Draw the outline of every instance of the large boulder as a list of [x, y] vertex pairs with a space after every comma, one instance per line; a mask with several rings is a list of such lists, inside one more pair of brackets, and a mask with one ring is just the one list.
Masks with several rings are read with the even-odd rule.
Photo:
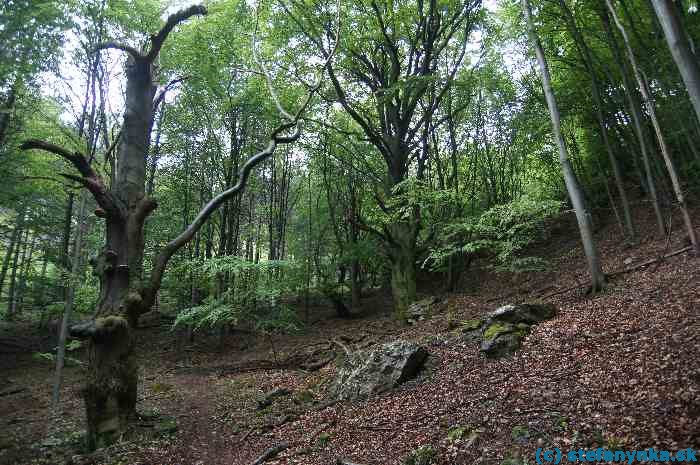
[[532, 325], [556, 316], [556, 307], [550, 304], [511, 304], [499, 308], [491, 313], [487, 314], [481, 327], [481, 339], [480, 350], [488, 357], [496, 358], [510, 355], [520, 348], [523, 337], [528, 334]]
[[347, 357], [345, 363], [339, 370], [331, 390], [332, 394], [339, 400], [352, 400], [364, 398], [386, 391], [416, 376], [423, 365], [428, 355], [426, 349], [413, 342], [403, 341], [396, 341], [391, 343], [384, 344], [375, 349], [355, 352]]

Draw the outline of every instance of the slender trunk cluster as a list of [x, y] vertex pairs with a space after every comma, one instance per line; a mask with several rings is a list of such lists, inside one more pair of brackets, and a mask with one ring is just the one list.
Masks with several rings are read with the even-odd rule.
[[646, 79], [642, 73], [630, 44], [626, 29], [620, 20], [613, 5], [610, 0], [605, 0], [607, 8], [611, 14], [614, 21], [621, 34], [627, 53], [627, 57], [630, 63], [641, 94], [643, 101], [652, 124], [655, 135], [660, 148], [673, 189], [685, 225], [689, 240], [696, 254], [700, 254], [700, 245], [686, 203], [682, 187], [671, 157], [670, 150], [658, 119], [655, 106]]
[[549, 69], [541, 43], [535, 29], [530, 5], [528, 0], [520, 0], [525, 18], [531, 43], [534, 47], [541, 75], [544, 92], [551, 119], [554, 137], [559, 151], [559, 158], [565, 182], [569, 196], [574, 208], [591, 279], [591, 292], [601, 291], [605, 283], [605, 276], [602, 269], [598, 252], [595, 242], [589, 216], [581, 188], [570, 161], [564, 138], [561, 129], [561, 118], [552, 87]]

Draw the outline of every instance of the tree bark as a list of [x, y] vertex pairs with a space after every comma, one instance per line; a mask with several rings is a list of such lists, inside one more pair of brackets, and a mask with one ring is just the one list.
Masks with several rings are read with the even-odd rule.
[[561, 129], [560, 115], [552, 87], [549, 69], [543, 49], [536, 32], [532, 18], [531, 8], [528, 0], [521, 0], [522, 7], [526, 22], [531, 43], [534, 46], [541, 74], [544, 91], [552, 123], [553, 132], [559, 151], [559, 157], [565, 182], [569, 196], [574, 208], [591, 278], [591, 292], [599, 292], [605, 284], [605, 276], [602, 269], [590, 222], [590, 218], [578, 180], [571, 165]]
[[[17, 280], [18, 262], [23, 249], [23, 243], [26, 251], [29, 232], [29, 230], [27, 229], [20, 234], [15, 251], [14, 253], [11, 266], [11, 271], [6, 314], [6, 318], [9, 322], [14, 318], [14, 314], [16, 298], [16, 288]], [[22, 237], [24, 234], [24, 240]]]
[[638, 141], [643, 163], [646, 182], [657, 222], [657, 226], [660, 238], [666, 236], [666, 228], [664, 218], [662, 213], [655, 179], [653, 173], [650, 159], [651, 155], [643, 125], [642, 126], [643, 117], [637, 95], [633, 94], [633, 87], [628, 68], [612, 29], [606, 7], [600, 8], [600, 17], [614, 57], [620, 68], [623, 81], [625, 95], [627, 100], [632, 121], [635, 135]]
[[676, 4], [673, 0], [651, 0], [652, 4], [663, 30], [666, 41], [684, 82], [697, 117], [700, 122], [700, 65], [698, 65], [698, 58], [693, 51], [681, 21]]
[[408, 221], [395, 222], [390, 228], [392, 241], [389, 251], [389, 257], [391, 265], [391, 286], [394, 299], [395, 314], [398, 320], [405, 320], [408, 306], [416, 300], [416, 247], [417, 225]]

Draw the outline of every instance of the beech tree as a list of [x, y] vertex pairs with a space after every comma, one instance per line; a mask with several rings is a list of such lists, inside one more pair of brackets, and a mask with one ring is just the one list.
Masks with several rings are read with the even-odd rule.
[[[338, 64], [328, 62], [327, 69], [333, 92], [332, 99], [339, 103], [359, 128], [362, 139], [366, 139], [382, 157], [385, 169], [379, 202], [382, 209], [402, 212], [390, 222], [377, 226], [364, 224], [360, 226], [380, 237], [391, 266], [391, 285], [397, 317], [402, 318], [405, 310], [416, 298], [416, 269], [418, 237], [421, 227], [419, 207], [402, 205], [387, 206], [405, 187], [403, 183], [413, 177], [423, 180], [431, 151], [421, 150], [421, 136], [438, 125], [433, 116], [445, 97], [464, 61], [471, 33], [479, 19], [481, 0], [452, 0], [442, 4], [436, 0], [391, 2], [356, 0], [344, 6], [350, 21], [356, 24], [352, 36], [343, 41], [338, 51]], [[315, 31], [325, 30], [323, 6], [315, 3], [311, 8], [302, 2], [292, 1], [293, 9], [285, 9], [306, 36], [317, 42]]]
[[[273, 130], [266, 148], [250, 157], [240, 170], [235, 184], [212, 198], [181, 233], [160, 250], [155, 259], [149, 277], [145, 276], [143, 268], [144, 246], [144, 222], [157, 207], [157, 201], [146, 194], [147, 157], [156, 106], [162, 99], [156, 92], [156, 61], [163, 45], [174, 28], [191, 17], [208, 14], [205, 6], [195, 5], [171, 15], [157, 34], [150, 36], [150, 45], [144, 53], [124, 43], [110, 42], [99, 44], [95, 50], [116, 49], [128, 54], [124, 120], [116, 156], [116, 171], [110, 185], [90, 163], [86, 154], [71, 151], [50, 142], [34, 139], [25, 141], [20, 148], [24, 150], [36, 149], [52, 153], [68, 161], [79, 174], [63, 173], [64, 177], [85, 187], [93, 196], [99, 207], [95, 214], [105, 220], [105, 244], [98, 256], [90, 260], [100, 283], [100, 294], [93, 320], [71, 327], [71, 335], [87, 341], [88, 365], [84, 395], [87, 418], [87, 445], [92, 449], [109, 444], [126, 431], [130, 420], [134, 418], [137, 398], [138, 368], [133, 330], [140, 315], [150, 310], [154, 304], [168, 263], [173, 255], [190, 241], [219, 207], [243, 190], [252, 169], [273, 154], [278, 145], [293, 143], [301, 134], [300, 117], [319, 87], [318, 83], [309, 84], [306, 99], [297, 112], [292, 114], [284, 109], [274, 95], [283, 123]], [[327, 62], [333, 55], [331, 46]]]

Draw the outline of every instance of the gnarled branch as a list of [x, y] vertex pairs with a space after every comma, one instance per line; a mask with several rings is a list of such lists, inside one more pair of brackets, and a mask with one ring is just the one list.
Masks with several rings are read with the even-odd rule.
[[79, 183], [89, 190], [100, 207], [109, 215], [116, 217], [123, 216], [123, 212], [118, 201], [107, 188], [101, 177], [92, 167], [85, 156], [78, 152], [72, 152], [64, 148], [52, 143], [36, 139], [28, 139], [20, 145], [20, 150], [42, 150], [59, 156], [69, 162], [80, 174], [80, 176], [69, 174], [61, 174], [61, 176]]
[[129, 54], [136, 62], [141, 61], [145, 59], [145, 58], [139, 51], [132, 47], [128, 45], [111, 41], [109, 42], [101, 43], [95, 46], [94, 51], [96, 52], [101, 50], [110, 49], [115, 49], [123, 51]]
[[166, 23], [156, 35], [151, 36], [151, 48], [145, 58], [147, 61], [152, 62], [157, 57], [164, 42], [167, 38], [169, 34], [175, 26], [193, 16], [198, 15], [206, 15], [207, 11], [206, 7], [202, 5], [194, 5], [179, 11], [169, 16]]

